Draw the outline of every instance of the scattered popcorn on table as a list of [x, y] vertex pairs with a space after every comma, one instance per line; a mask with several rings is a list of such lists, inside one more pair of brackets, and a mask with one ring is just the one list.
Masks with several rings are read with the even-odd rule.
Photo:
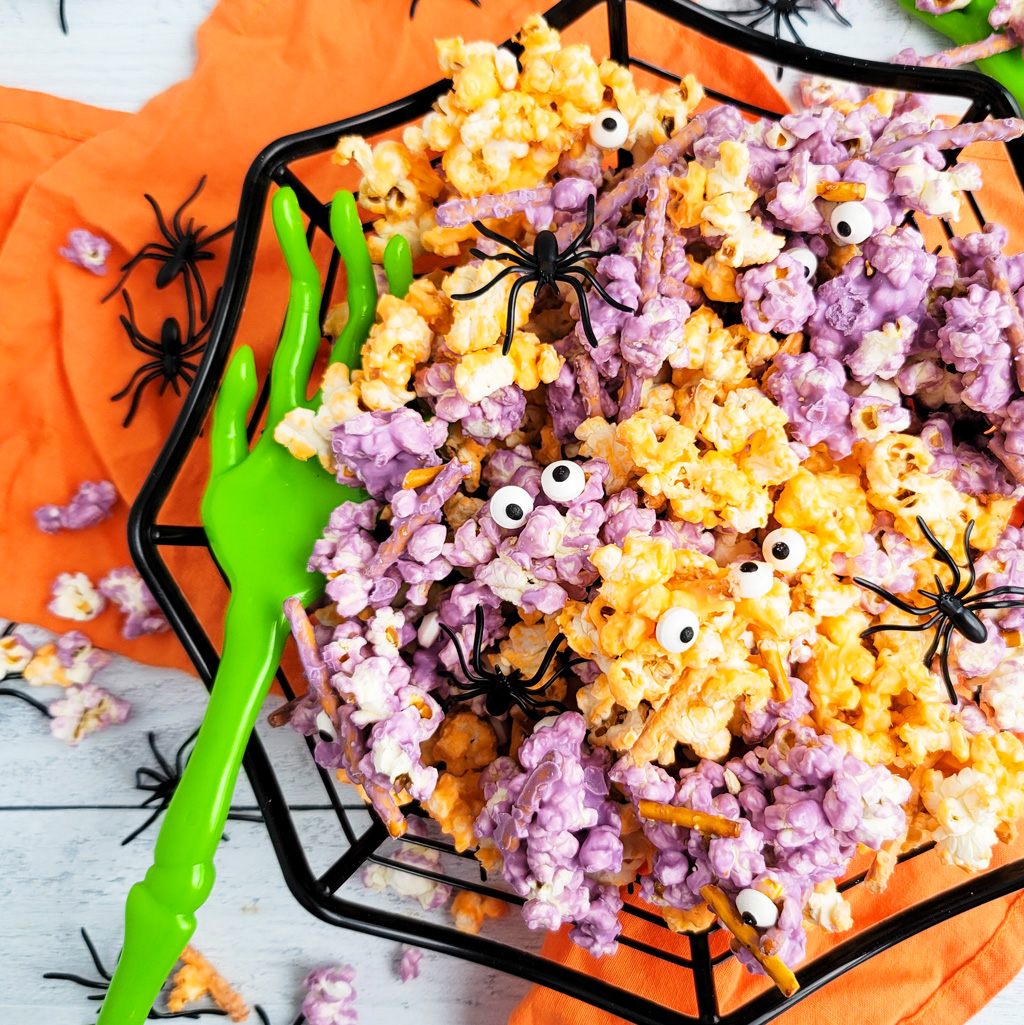
[[116, 605], [125, 618], [121, 630], [125, 639], [131, 640], [143, 635], [166, 631], [169, 626], [150, 590], [133, 567], [123, 567], [110, 571], [98, 584], [99, 592]]
[[400, 978], [403, 983], [415, 980], [420, 975], [420, 964], [424, 955], [422, 950], [415, 947], [403, 945], [402, 950], [399, 970]]
[[78, 745], [88, 734], [105, 730], [110, 726], [123, 724], [128, 719], [131, 707], [129, 702], [119, 699], [92, 683], [68, 687], [63, 698], [53, 701], [48, 708], [52, 717], [50, 726], [52, 734], [73, 747]]
[[[656, 96], [636, 87], [630, 70], [597, 59], [534, 16], [522, 29], [520, 58], [489, 43], [438, 40], [438, 58], [452, 89], [398, 142], [341, 138], [334, 159], [359, 166], [361, 202], [377, 217], [369, 244], [375, 262], [394, 233], [445, 263], [416, 280], [403, 300], [383, 293], [357, 369], [329, 367], [317, 411], [291, 410], [274, 429], [278, 442], [371, 496], [336, 508], [308, 562], [328, 579], [323, 606], [285, 605], [311, 685], [291, 724], [316, 740], [314, 758], [358, 787], [394, 837], [422, 831], [420, 810], [521, 898], [530, 928], [560, 928], [595, 956], [615, 952], [625, 883], [679, 932], [707, 927], [716, 916], [734, 931], [742, 963], [777, 980], [804, 957], [807, 929], [841, 933], [856, 924], [837, 886], [859, 848], [875, 852], [866, 885], [879, 892], [898, 869], [899, 855], [933, 840], [944, 862], [978, 872], [1024, 812], [1024, 603], [981, 601], [992, 588], [1024, 588], [1024, 531], [1009, 524], [1024, 495], [1024, 262], [994, 223], [933, 251], [907, 216], [954, 218], [981, 176], [974, 164], [946, 164], [946, 151], [1022, 135], [1016, 119], [947, 126], [913, 96], [804, 83], [806, 108], [770, 122], [706, 103], [692, 78]], [[438, 908], [452, 896], [449, 885], [373, 864], [363, 881]], [[977, 565], [965, 611], [922, 625], [928, 589], [967, 573], [968, 555]], [[544, 247], [581, 279], [582, 296], [569, 286], [512, 288]], [[505, 902], [460, 890], [450, 906], [458, 928], [473, 932]], [[394, 858], [433, 872], [438, 852], [405, 842]], [[343, 304], [331, 310], [325, 330], [334, 337], [348, 317]], [[592, 237], [570, 254], [592, 207]], [[64, 604], [86, 603], [68, 578]]]
[[353, 1004], [357, 993], [352, 985], [355, 978], [355, 970], [349, 966], [319, 968], [307, 974], [303, 982], [307, 990], [302, 1006], [302, 1011], [308, 1025], [355, 1025], [359, 1019]]
[[52, 599], [46, 606], [51, 613], [61, 618], [79, 621], [88, 621], [96, 617], [106, 605], [103, 595], [98, 592], [85, 573], [61, 573], [52, 586]]
[[107, 269], [106, 262], [111, 250], [111, 244], [106, 239], [94, 235], [86, 229], [73, 229], [68, 234], [68, 245], [59, 249], [59, 253], [65, 260], [74, 265], [90, 271], [99, 276], [105, 275]]
[[22, 674], [32, 659], [35, 648], [15, 631], [0, 638], [0, 680], [10, 675]]
[[249, 1017], [249, 1010], [242, 998], [198, 951], [187, 944], [180, 958], [182, 965], [173, 975], [174, 987], [168, 997], [168, 1009], [172, 1014], [185, 1010], [186, 1005], [200, 1000], [208, 994], [222, 1010], [226, 1012], [233, 1022], [247, 1021]]
[[63, 530], [79, 530], [98, 525], [111, 515], [111, 509], [117, 499], [117, 493], [113, 484], [107, 481], [84, 482], [70, 501], [67, 506], [45, 505], [34, 511], [34, 515], [38, 529], [45, 533], [57, 533]]

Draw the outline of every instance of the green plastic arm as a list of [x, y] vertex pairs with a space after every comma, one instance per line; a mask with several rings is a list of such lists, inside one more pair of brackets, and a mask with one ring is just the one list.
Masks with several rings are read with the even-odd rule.
[[[158, 992], [196, 927], [195, 913], [211, 892], [215, 876], [213, 860], [225, 823], [245, 747], [280, 660], [288, 630], [281, 605], [294, 595], [307, 605], [323, 593], [325, 578], [305, 569], [308, 556], [334, 508], [346, 500], [365, 501], [364, 491], [339, 485], [314, 459], [301, 463], [272, 439], [273, 427], [290, 408], [314, 405], [305, 399], [309, 375], [319, 344], [320, 279], [305, 240], [305, 229], [294, 192], [286, 187], [273, 196], [273, 223], [291, 278], [289, 304], [280, 342], [273, 361], [267, 427], [250, 453], [246, 441], [245, 422], [256, 393], [257, 380], [252, 351], [244, 345], [232, 357], [213, 411], [211, 475], [202, 502], [202, 519], [211, 547], [231, 583], [222, 658], [196, 744], [161, 827], [151, 869], [128, 893], [123, 951], [101, 1011], [98, 1025], [136, 1025], [144, 1020]], [[376, 288], [364, 238], [350, 193], [340, 193], [332, 203], [332, 232], [348, 270], [350, 321], [334, 349], [353, 365], [375, 316]]]
[[[994, 30], [987, 20], [989, 13], [995, 5], [995, 0], [974, 0], [962, 9], [938, 16], [917, 10], [914, 0], [899, 0], [900, 5], [907, 11], [960, 46], [980, 41], [988, 37]], [[1014, 97], [1019, 105], [1024, 106], [1024, 63], [1019, 48], [976, 61], [977, 67], [1006, 87]]]

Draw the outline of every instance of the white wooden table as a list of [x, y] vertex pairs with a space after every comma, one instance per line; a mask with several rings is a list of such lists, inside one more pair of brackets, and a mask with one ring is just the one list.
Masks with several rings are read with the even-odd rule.
[[[150, 865], [155, 826], [126, 848], [120, 841], [145, 820], [134, 785], [135, 768], [152, 763], [145, 735], [155, 730], [166, 756], [199, 724], [207, 696], [198, 681], [182, 673], [147, 668], [118, 657], [99, 682], [134, 705], [131, 721], [70, 749], [50, 737], [41, 715], [7, 698], [0, 705], [0, 952], [4, 966], [0, 1005], [1, 1025], [79, 1025], [95, 1017], [85, 991], [70, 983], [42, 980], [43, 972], [57, 970], [93, 976], [92, 966], [77, 931], [86, 926], [107, 966], [114, 964], [121, 939], [125, 893]], [[428, 951], [419, 979], [404, 986], [397, 981], [398, 945], [330, 927], [307, 914], [288, 893], [263, 824], [230, 821], [217, 860], [218, 882], [202, 912], [194, 942], [251, 1004], [262, 1004], [274, 1025], [290, 1025], [298, 1010], [303, 975], [313, 967], [337, 962], [355, 966], [360, 1020], [425, 1025], [500, 1025], [528, 987], [508, 976]], [[0, 83], [132, 112], [191, 71], [194, 61], [194, 31], [215, 0], [67, 0], [70, 36], [59, 33], [56, 0], [0, 0]], [[811, 12], [800, 33], [809, 45], [883, 60], [909, 44], [926, 53], [945, 45], [940, 38], [896, 9], [895, 0], [844, 0], [843, 8], [857, 28], [845, 31], [822, 8]], [[285, 787], [294, 792], [308, 780], [308, 754], [300, 738], [289, 730], [270, 731], [261, 715], [259, 729]], [[1024, 1025], [1024, 978], [1019, 978], [974, 1019], [972, 1025]], [[485, 926], [487, 933], [537, 949], [541, 941], [511, 918]], [[297, 814], [303, 832], [331, 834], [328, 813], [313, 810]], [[254, 808], [254, 799], [244, 778], [235, 793], [235, 806]], [[400, 908], [395, 899], [381, 898], [382, 907]], [[870, 49], [874, 40], [885, 40], [884, 52]]]

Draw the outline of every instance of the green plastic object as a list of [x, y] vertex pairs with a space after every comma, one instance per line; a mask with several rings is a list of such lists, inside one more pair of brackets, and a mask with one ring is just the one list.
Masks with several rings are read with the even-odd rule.
[[[907, 11], [959, 45], [978, 42], [988, 37], [994, 30], [987, 20], [990, 12], [995, 5], [995, 0], [973, 0], [964, 8], [938, 16], [917, 10], [914, 0], [899, 0], [900, 5]], [[1024, 108], [1024, 63], [1019, 49], [997, 54], [977, 61], [977, 67], [1007, 88], [1020, 106]]]
[[[211, 474], [200, 509], [210, 546], [231, 585], [222, 657], [196, 744], [160, 829], [152, 867], [127, 896], [124, 947], [100, 1014], [99, 1025], [135, 1025], [144, 1021], [160, 989], [194, 931], [197, 912], [215, 883], [213, 860], [227, 816], [245, 746], [278, 665], [289, 629], [281, 605], [295, 595], [306, 605], [324, 593], [325, 579], [304, 567], [334, 508], [346, 500], [366, 500], [365, 492], [340, 485], [313, 459], [301, 463], [272, 439], [272, 426], [297, 405], [315, 409], [316, 400], [306, 400], [306, 387], [319, 344], [320, 277], [305, 240], [305, 229], [294, 191], [283, 187], [272, 199], [273, 224], [292, 280], [283, 333], [273, 360], [266, 428], [250, 452], [246, 440], [246, 417], [256, 395], [257, 382], [252, 349], [242, 345], [229, 363], [213, 413]], [[377, 295], [372, 265], [351, 193], [339, 192], [331, 206], [331, 233], [347, 267], [350, 318], [332, 350], [332, 359], [357, 365], [362, 344], [374, 321]], [[395, 275], [412, 274], [407, 255], [392, 256]]]

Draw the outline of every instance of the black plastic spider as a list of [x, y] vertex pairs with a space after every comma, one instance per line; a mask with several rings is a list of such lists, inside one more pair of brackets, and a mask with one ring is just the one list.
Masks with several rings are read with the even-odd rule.
[[[0, 696], [14, 697], [33, 707], [48, 718], [52, 718], [48, 708], [44, 703], [21, 691], [10, 687], [0, 687]], [[16, 628], [18, 624], [10, 621], [0, 632], [0, 638], [9, 636]], [[24, 680], [24, 675], [19, 671], [5, 674], [4, 680]]]
[[[136, 323], [133, 305], [127, 291], [122, 292], [129, 316], [120, 315], [120, 319], [132, 346], [141, 352], [154, 358], [138, 368], [124, 389], [111, 397], [111, 401], [119, 401], [127, 395], [134, 385], [135, 389], [130, 407], [121, 426], [128, 427], [133, 419], [145, 386], [152, 381], [163, 377], [157, 393], [162, 396], [170, 384], [176, 395], [180, 395], [179, 378], [190, 386], [199, 364], [193, 360], [202, 354], [213, 320], [211, 316], [196, 333], [194, 305], [190, 290], [186, 287], [186, 299], [188, 311], [187, 335], [184, 339], [177, 318], [169, 317], [164, 320], [158, 342], [142, 334]], [[136, 386], [140, 374], [144, 375]]]
[[440, 623], [440, 628], [446, 633], [454, 645], [462, 671], [470, 685], [466, 689], [459, 683], [460, 699], [486, 694], [486, 709], [489, 715], [502, 716], [508, 712], [513, 703], [528, 716], [540, 718], [546, 715], [568, 710], [562, 703], [555, 701], [538, 701], [535, 696], [544, 693], [556, 679], [569, 669], [587, 660], [583, 658], [570, 659], [544, 683], [539, 684], [558, 652], [564, 637], [559, 633], [549, 646], [536, 673], [527, 680], [522, 679], [522, 670], [514, 669], [507, 674], [499, 668], [489, 669], [481, 663], [482, 654], [481, 649], [484, 630], [484, 611], [478, 605], [475, 611], [475, 631], [471, 668], [467, 663], [457, 636], [448, 626]]
[[[259, 1005], [254, 1005], [254, 1009], [256, 1013], [263, 1025], [271, 1025], [269, 1017], [263, 1008]], [[301, 1012], [291, 1025], [305, 1025], [307, 1020]]]
[[[796, 43], [804, 45], [792, 21], [793, 16], [806, 26], [807, 23], [800, 12], [812, 10], [812, 6], [802, 4], [797, 0], [756, 0], [757, 6], [749, 11], [729, 12], [729, 16], [739, 21], [741, 17], [751, 17], [750, 21], [740, 22], [749, 28], [755, 28], [769, 18], [773, 18], [773, 38], [781, 42], [781, 28], [784, 23]], [[851, 27], [851, 23], [841, 14], [833, 0], [822, 0], [826, 6], [840, 23], [847, 27]]]
[[595, 205], [593, 195], [587, 201], [586, 223], [583, 231], [560, 253], [555, 233], [544, 229], [536, 235], [532, 254], [513, 241], [491, 230], [478, 221], [473, 222], [475, 228], [485, 237], [511, 248], [513, 252], [492, 256], [476, 249], [469, 250], [478, 259], [504, 260], [512, 264], [475, 292], [451, 295], [453, 300], [470, 300], [479, 297], [511, 273], [521, 275], [513, 285], [509, 296], [507, 326], [502, 352], [507, 356], [513, 339], [516, 304], [519, 291], [525, 283], [539, 281], [538, 293], [546, 285], [557, 293], [557, 282], [565, 282], [573, 288], [579, 301], [580, 317], [587, 339], [594, 348], [598, 345], [590, 321], [585, 292], [581, 283], [569, 275], [577, 274], [590, 283], [604, 300], [618, 310], [633, 314], [637, 311], [614, 300], [605, 290], [587, 268], [577, 265], [576, 261], [602, 257], [613, 250], [598, 251], [581, 249], [593, 233]]
[[[412, 0], [409, 13], [409, 17], [410, 19], [414, 18], [420, 0]], [[478, 8], [482, 7], [481, 0], [469, 0]]]
[[[89, 995], [88, 1000], [103, 1001], [111, 980], [111, 974], [104, 966], [85, 928], [81, 928], [81, 934], [100, 979], [92, 980], [71, 973], [57, 972], [45, 972], [42, 978], [70, 981], [86, 988], [97, 990], [101, 992]], [[174, 1019], [181, 1018], [196, 1019], [203, 1016], [225, 1016], [228, 1012], [212, 1008], [175, 1012], [159, 1012], [151, 1008], [147, 1015], [147, 1019]]]
[[63, 34], [68, 35], [68, 24], [66, 16], [66, 0], [59, 0], [59, 18], [61, 27]]
[[925, 607], [914, 607], [883, 588], [863, 578], [853, 577], [854, 582], [872, 591], [896, 607], [911, 614], [931, 616], [926, 623], [911, 626], [891, 624], [873, 626], [860, 634], [862, 638], [883, 631], [921, 632], [937, 625], [936, 635], [924, 658], [924, 665], [930, 669], [935, 653], [939, 652], [943, 679], [951, 702], [955, 706], [959, 704], [948, 666], [949, 636], [954, 629], [971, 643], [982, 643], [988, 638], [988, 628], [978, 615], [977, 611], [1024, 607], [1024, 598], [1000, 598], [1005, 595], [1024, 595], [1024, 588], [1009, 585], [997, 587], [968, 597], [975, 583], [975, 568], [969, 542], [975, 520], [971, 520], [966, 528], [963, 540], [969, 574], [968, 582], [961, 588], [962, 577], [959, 568], [949, 552], [936, 538], [919, 515], [916, 521], [935, 552], [936, 558], [953, 572], [952, 589], [947, 591], [939, 576], [935, 574], [936, 592], [918, 590], [922, 596], [933, 599], [933, 603]]
[[234, 229], [236, 222], [205, 236], [206, 226], [195, 227], [194, 219], [190, 218], [184, 229], [181, 224], [181, 217], [185, 209], [201, 192], [207, 180], [205, 174], [193, 192], [173, 214], [170, 228], [166, 225], [160, 206], [150, 194], [143, 194], [154, 210], [159, 228], [167, 244], [147, 243], [121, 269], [123, 273], [116, 285], [100, 300], [105, 303], [118, 291], [136, 265], [143, 260], [155, 260], [162, 263], [155, 280], [157, 289], [166, 288], [179, 274], [183, 275], [187, 295], [191, 290], [190, 279], [194, 282], [199, 298], [200, 319], [205, 321], [208, 315], [206, 290], [197, 265], [200, 261], [213, 260], [215, 255], [208, 250], [209, 245]]
[[[150, 794], [139, 807], [147, 808], [157, 801], [157, 806], [148, 819], [121, 842], [122, 847], [133, 841], [149, 827], [169, 805], [179, 784], [193, 744], [198, 734], [198, 727], [182, 743], [176, 751], [173, 767], [158, 749], [154, 732], [148, 732], [148, 743], [157, 763], [157, 768], [140, 767], [135, 772], [136, 789]], [[229, 811], [228, 819], [245, 821], [262, 821], [262, 817], [241, 812]], [[223, 840], [229, 839], [224, 835]]]

